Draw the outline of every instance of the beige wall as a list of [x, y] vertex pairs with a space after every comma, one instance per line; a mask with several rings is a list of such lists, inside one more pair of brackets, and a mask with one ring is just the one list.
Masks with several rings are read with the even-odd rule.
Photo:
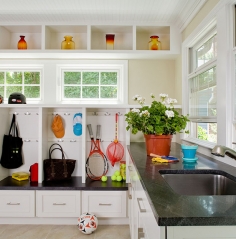
[[137, 104], [131, 99], [134, 95], [138, 94], [146, 98], [146, 104], [150, 104], [152, 100], [150, 96], [151, 92], [155, 95], [157, 100], [159, 99], [159, 94], [164, 93], [168, 94], [172, 98], [176, 98], [175, 81], [176, 75], [176, 71], [175, 66], [176, 68], [175, 60], [129, 60], [129, 81], [128, 104]]
[[206, 2], [197, 14], [184, 30], [182, 33], [182, 41], [184, 41], [191, 33], [197, 26], [208, 14], [217, 4], [220, 0], [207, 0]]

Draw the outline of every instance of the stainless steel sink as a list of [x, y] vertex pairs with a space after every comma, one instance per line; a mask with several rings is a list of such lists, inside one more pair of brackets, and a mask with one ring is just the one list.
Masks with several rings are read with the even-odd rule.
[[164, 179], [169, 185], [177, 194], [184, 195], [236, 195], [236, 182], [225, 176], [218, 173], [201, 173], [192, 171], [192, 172], [187, 174], [183, 173], [177, 173], [163, 172], [159, 171]]

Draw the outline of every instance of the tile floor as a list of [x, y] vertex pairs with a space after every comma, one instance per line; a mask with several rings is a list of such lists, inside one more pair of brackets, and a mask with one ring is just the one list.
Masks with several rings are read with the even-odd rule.
[[91, 239], [130, 239], [129, 226], [127, 225], [112, 225], [106, 226], [102, 225], [98, 226], [97, 230], [90, 235], [86, 235], [80, 232], [76, 225], [71, 225], [0, 225], [0, 239], [86, 239], [84, 238]]

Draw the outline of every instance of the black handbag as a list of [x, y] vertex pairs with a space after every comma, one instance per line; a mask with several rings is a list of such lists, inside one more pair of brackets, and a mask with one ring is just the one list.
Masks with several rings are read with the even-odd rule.
[[[43, 162], [44, 178], [45, 181], [58, 181], [71, 179], [71, 176], [74, 170], [75, 166], [76, 160], [72, 159], [65, 159], [65, 156], [62, 148], [60, 144], [55, 143], [54, 145], [53, 143], [49, 149], [49, 159], [45, 159]], [[61, 158], [62, 159], [52, 159], [52, 152], [55, 150], [60, 150], [62, 155]], [[58, 147], [52, 149], [53, 146], [57, 145]]]
[[13, 169], [18, 168], [23, 164], [22, 153], [22, 148], [23, 142], [22, 138], [19, 137], [18, 132], [18, 131], [15, 119], [15, 114], [13, 114], [12, 120], [10, 128], [9, 133], [8, 135], [4, 135], [2, 148], [2, 152], [0, 164], [2, 165], [2, 167], [9, 169]]

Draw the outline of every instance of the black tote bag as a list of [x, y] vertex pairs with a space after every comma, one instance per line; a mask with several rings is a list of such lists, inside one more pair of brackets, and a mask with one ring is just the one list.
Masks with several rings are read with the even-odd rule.
[[18, 131], [15, 119], [15, 114], [13, 114], [12, 120], [10, 128], [9, 133], [8, 135], [4, 135], [2, 149], [2, 154], [0, 163], [4, 168], [11, 169], [19, 168], [23, 163], [22, 156], [22, 147], [23, 143], [22, 138], [21, 139], [18, 135]]

